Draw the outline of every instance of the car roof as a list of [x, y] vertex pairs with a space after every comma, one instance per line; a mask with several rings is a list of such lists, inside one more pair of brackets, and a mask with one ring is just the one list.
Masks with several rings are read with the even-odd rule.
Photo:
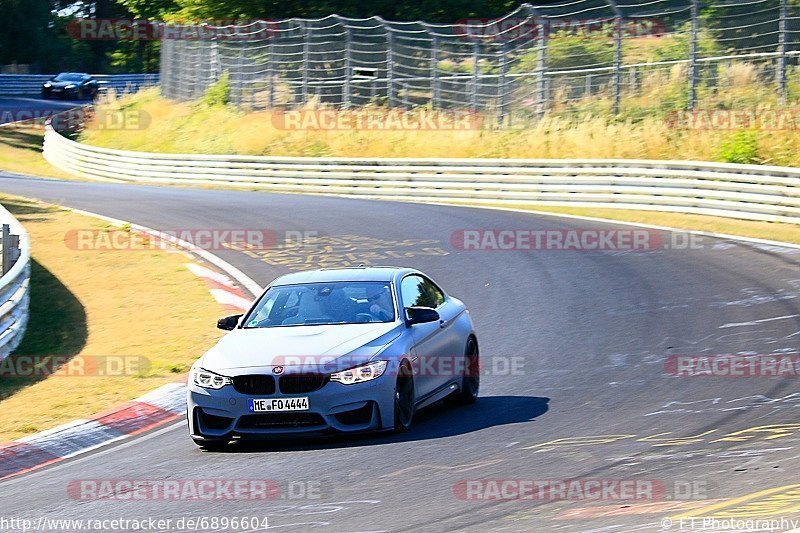
[[372, 266], [368, 267], [359, 267], [328, 269], [322, 269], [295, 273], [284, 275], [273, 281], [272, 286], [306, 283], [346, 281], [363, 281], [390, 282], [402, 275], [419, 272], [410, 268], [387, 266]]

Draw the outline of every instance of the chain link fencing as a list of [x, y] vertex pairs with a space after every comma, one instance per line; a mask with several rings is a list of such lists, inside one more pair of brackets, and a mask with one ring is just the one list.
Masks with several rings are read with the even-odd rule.
[[614, 0], [567, 0], [544, 6], [523, 5], [505, 17], [493, 20], [467, 19], [445, 24], [387, 21], [380, 18], [353, 19], [333, 15], [320, 19], [266, 20], [231, 26], [172, 26], [164, 32], [161, 65], [162, 94], [174, 100], [200, 99], [212, 85], [226, 78], [231, 102], [246, 109], [295, 108], [310, 105], [327, 105], [339, 108], [372, 105], [406, 109], [422, 106], [479, 111], [505, 120], [516, 117], [540, 116], [548, 112], [647, 113], [657, 110], [736, 105], [737, 98], [750, 98], [762, 104], [780, 105], [794, 99], [800, 90], [797, 61], [800, 50], [800, 6], [793, 0], [650, 0], [627, 4]]

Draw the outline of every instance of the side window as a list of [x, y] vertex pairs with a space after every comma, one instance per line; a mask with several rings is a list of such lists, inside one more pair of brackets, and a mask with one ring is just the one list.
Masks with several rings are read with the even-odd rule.
[[420, 306], [435, 308], [439, 307], [444, 301], [444, 296], [441, 290], [429, 280], [416, 275], [412, 275], [404, 278], [401, 283], [401, 294], [403, 301], [403, 305], [407, 307]]
[[445, 298], [443, 292], [431, 281], [427, 279], [423, 279], [423, 291], [426, 296], [426, 299], [431, 303], [427, 306], [434, 308], [437, 308], [444, 303]]

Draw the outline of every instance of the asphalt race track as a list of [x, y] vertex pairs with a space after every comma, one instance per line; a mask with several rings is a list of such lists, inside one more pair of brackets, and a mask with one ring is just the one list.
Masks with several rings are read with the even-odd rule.
[[28, 120], [50, 115], [90, 103], [88, 100], [68, 100], [46, 99], [31, 97], [6, 97], [0, 96], [0, 124], [3, 124], [20, 120]]
[[[226, 453], [201, 452], [190, 440], [182, 423], [0, 484], [0, 508], [5, 516], [97, 519], [268, 516], [270, 527], [283, 531], [676, 531], [661, 520], [675, 515], [704, 516], [722, 512], [741, 517], [749, 495], [779, 488], [760, 509], [775, 517], [798, 518], [800, 472], [799, 378], [713, 378], [669, 376], [664, 367], [669, 355], [796, 354], [800, 351], [800, 250], [704, 238], [700, 249], [654, 249], [646, 251], [459, 251], [450, 241], [455, 231], [480, 228], [546, 230], [623, 228], [612, 224], [478, 209], [247, 192], [38, 180], [0, 174], [0, 191], [100, 213], [158, 229], [241, 228], [318, 232], [312, 247], [285, 247], [252, 255], [227, 249], [218, 254], [263, 285], [281, 273], [306, 268], [364, 263], [410, 265], [428, 273], [472, 310], [486, 368], [477, 405], [454, 409], [436, 406], [419, 414], [412, 431], [405, 435], [239, 446]], [[320, 480], [321, 498], [273, 501], [74, 501], [66, 492], [73, 479], [274, 479], [282, 482]], [[460, 499], [459, 481], [511, 480], [657, 480], [666, 490], [654, 502]], [[521, 359], [521, 370], [507, 373], [500, 363]]]

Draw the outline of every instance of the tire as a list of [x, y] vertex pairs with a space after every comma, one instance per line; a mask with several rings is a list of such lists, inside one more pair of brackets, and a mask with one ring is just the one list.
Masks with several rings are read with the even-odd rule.
[[465, 369], [460, 384], [459, 391], [455, 393], [448, 398], [450, 402], [455, 405], [467, 405], [475, 403], [479, 397], [480, 379], [480, 359], [477, 341], [474, 337], [470, 337], [465, 348]]
[[402, 433], [409, 430], [413, 422], [413, 418], [416, 410], [415, 399], [415, 392], [413, 378], [413, 373], [409, 363], [404, 360], [399, 369], [394, 394], [394, 431], [397, 433]]
[[210, 440], [192, 439], [194, 443], [204, 451], [213, 452], [220, 452], [226, 450], [228, 447], [228, 441], [216, 440]]

